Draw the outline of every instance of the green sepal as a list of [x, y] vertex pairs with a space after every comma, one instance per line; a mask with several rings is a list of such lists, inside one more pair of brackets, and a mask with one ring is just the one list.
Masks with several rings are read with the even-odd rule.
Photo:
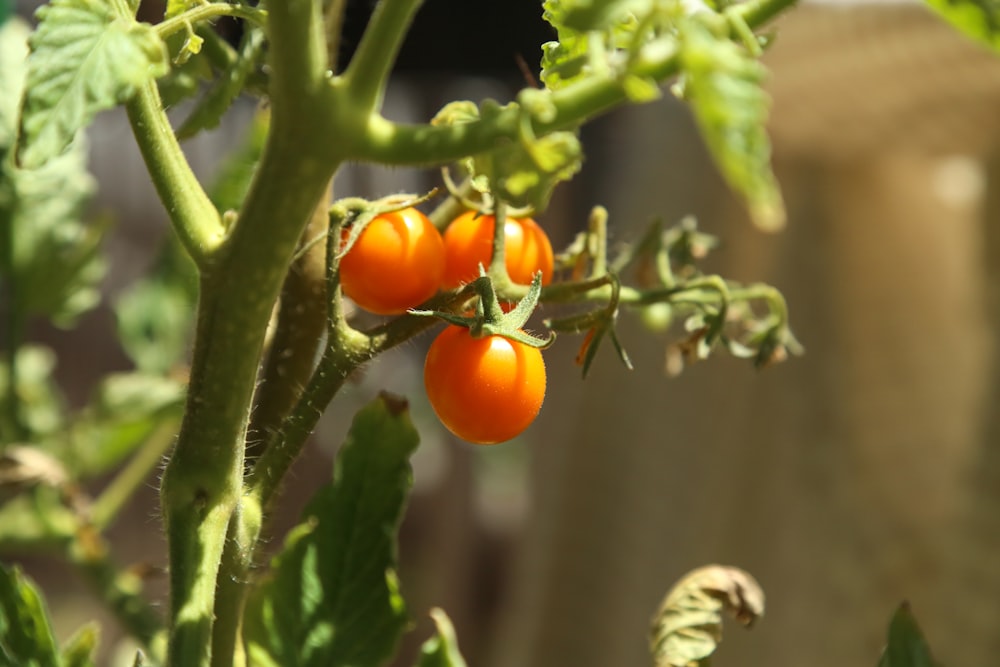
[[504, 313], [497, 298], [492, 278], [486, 274], [484, 268], [480, 266], [481, 276], [470, 284], [478, 296], [475, 313], [471, 316], [457, 314], [444, 311], [410, 310], [411, 315], [436, 317], [451, 324], [468, 328], [472, 337], [500, 336], [539, 349], [546, 349], [555, 342], [556, 334], [551, 330], [546, 338], [540, 338], [527, 333], [522, 328], [534, 312], [541, 294], [541, 272], [536, 273], [525, 295], [510, 312]]

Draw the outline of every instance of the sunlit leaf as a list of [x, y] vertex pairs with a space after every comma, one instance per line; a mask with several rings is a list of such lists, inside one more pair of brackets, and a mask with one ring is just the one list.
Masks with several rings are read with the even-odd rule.
[[683, 77], [683, 96], [690, 104], [707, 146], [728, 183], [746, 200], [755, 223], [765, 229], [777, 229], [784, 225], [785, 215], [783, 201], [770, 165], [770, 142], [765, 128], [769, 107], [769, 98], [761, 86], [766, 73], [762, 64], [733, 42], [716, 38], [706, 25], [695, 19], [681, 21], [679, 60]]
[[926, 4], [932, 8], [956, 28], [966, 35], [995, 50], [1000, 51], [1000, 3], [996, 0], [925, 0]]
[[39, 26], [30, 38], [31, 51], [19, 149], [20, 164], [25, 168], [37, 168], [51, 158], [63, 152], [98, 111], [112, 107], [129, 99], [141, 85], [167, 72], [169, 65], [164, 45], [151, 26], [116, 16], [109, 4], [100, 0], [54, 0], [38, 10]]
[[30, 30], [28, 24], [19, 18], [15, 17], [0, 24], [0, 96], [0, 158], [16, 139], [21, 98], [27, 73], [27, 57], [28, 53], [27, 40]]
[[307, 507], [302, 524], [292, 531], [267, 578], [249, 595], [244, 633], [251, 665], [296, 665], [302, 667], [374, 667], [385, 662], [392, 654], [408, 619], [396, 576], [396, 533], [412, 478], [408, 460], [418, 444], [418, 436], [410, 421], [405, 401], [384, 395], [358, 413], [338, 457], [332, 483], [322, 488]]
[[740, 569], [712, 564], [687, 573], [668, 593], [653, 619], [650, 640], [650, 647], [655, 667], [705, 667], [722, 639], [723, 614], [729, 614], [746, 627], [750, 626], [764, 613], [764, 593], [751, 575]]

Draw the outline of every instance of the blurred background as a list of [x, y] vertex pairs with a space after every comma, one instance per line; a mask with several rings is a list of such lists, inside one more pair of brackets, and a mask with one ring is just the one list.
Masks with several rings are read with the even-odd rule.
[[[937, 657], [951, 667], [991, 665], [1000, 648], [1000, 411], [1000, 366], [996, 332], [1000, 323], [1000, 174], [997, 161], [1000, 99], [1000, 59], [964, 39], [915, 1], [807, 0], [778, 22], [778, 36], [768, 55], [775, 164], [789, 210], [788, 226], [776, 236], [757, 231], [710, 164], [686, 108], [671, 98], [609, 114], [584, 130], [587, 164], [539, 219], [559, 247], [583, 227], [592, 205], [609, 208], [614, 242], [635, 239], [655, 216], [673, 222], [690, 213], [723, 242], [706, 267], [731, 279], [769, 282], [783, 291], [806, 355], [762, 372], [722, 356], [669, 379], [664, 372], [667, 339], [650, 333], [624, 313], [619, 333], [637, 368], [629, 372], [605, 349], [585, 382], [573, 362], [578, 341], [567, 337], [546, 355], [550, 385], [542, 415], [523, 437], [500, 447], [478, 448], [455, 441], [435, 421], [422, 394], [423, 340], [387, 356], [336, 401], [290, 484], [280, 526], [292, 522], [311, 491], [328, 478], [333, 453], [354, 410], [384, 387], [409, 395], [424, 443], [414, 462], [416, 488], [401, 535], [402, 580], [422, 639], [429, 630], [425, 610], [440, 605], [452, 616], [468, 663], [480, 667], [614, 667], [647, 665], [649, 618], [674, 580], [707, 562], [737, 565], [756, 575], [767, 595], [767, 615], [749, 634], [731, 624], [714, 665], [875, 666], [889, 617], [901, 600], [909, 600]], [[389, 95], [386, 116], [422, 121], [451, 98], [508, 100], [526, 81], [516, 55], [534, 66], [547, 33], [536, 2], [485, 3], [428, 1]], [[100, 116], [90, 139], [101, 207], [114, 211], [119, 222], [107, 247], [112, 267], [105, 287], [109, 302], [147, 269], [168, 226], [130, 137], [123, 113]], [[99, 374], [128, 367], [115, 343], [113, 315], [105, 306], [84, 319], [76, 333], [40, 328], [36, 337], [60, 349], [59, 373], [70, 399], [82, 403]], [[164, 562], [164, 545], [156, 515], [155, 478], [111, 535], [123, 561]], [[99, 611], [75, 576], [37, 558], [29, 563], [50, 596], [62, 636]], [[421, 191], [437, 183], [437, 174], [352, 165], [334, 183], [337, 195], [379, 196], [395, 191]], [[224, 127], [185, 146], [199, 173], [210, 179], [221, 155], [238, 141], [254, 109], [251, 102], [235, 109]], [[108, 618], [103, 643], [113, 650], [117, 632]], [[464, 12], [480, 24], [456, 26]], [[429, 36], [448, 25], [448, 40]], [[363, 27], [365, 6], [351, 19]]]

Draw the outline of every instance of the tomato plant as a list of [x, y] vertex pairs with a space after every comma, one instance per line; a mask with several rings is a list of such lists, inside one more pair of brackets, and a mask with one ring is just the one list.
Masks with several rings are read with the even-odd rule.
[[[470, 209], [457, 217], [447, 227], [444, 234], [446, 261], [443, 279], [444, 288], [453, 288], [472, 281], [479, 275], [479, 265], [488, 268], [491, 259], [495, 220], [494, 215], [482, 215]], [[545, 231], [531, 218], [508, 218], [505, 223], [504, 234], [505, 265], [511, 281], [516, 284], [528, 285], [536, 272], [542, 272], [542, 284], [549, 284], [552, 279], [554, 261], [551, 243]]]
[[538, 415], [545, 395], [546, 373], [541, 350], [496, 334], [475, 338], [466, 327], [451, 325], [442, 331], [433, 342], [427, 354], [424, 370], [425, 387], [431, 404], [442, 423], [458, 437], [475, 444], [495, 444], [509, 440], [524, 431]]
[[[528, 86], [508, 101], [450, 102], [433, 117], [402, 124], [383, 114], [389, 79], [422, 0], [378, 0], [357, 41], [341, 34], [348, 21], [348, 1], [48, 0], [36, 15], [37, 25], [9, 14], [0, 0], [0, 303], [3, 303], [5, 350], [0, 362], [0, 444], [5, 473], [0, 501], [0, 548], [53, 550], [90, 582], [143, 652], [134, 662], [165, 667], [246, 667], [303, 664], [376, 666], [389, 662], [409, 621], [397, 574], [396, 537], [411, 479], [409, 460], [419, 440], [400, 399], [383, 396], [358, 413], [337, 461], [336, 474], [317, 491], [270, 567], [263, 564], [266, 544], [277, 544], [267, 522], [289, 472], [327, 406], [363, 364], [435, 327], [441, 319], [454, 325], [437, 336], [425, 362], [426, 391], [441, 419], [459, 438], [493, 444], [517, 436], [536, 418], [545, 394], [546, 372], [539, 348], [553, 343], [555, 332], [586, 333], [585, 372], [602, 340], [628, 360], [614, 328], [620, 313], [667, 306], [686, 336], [684, 359], [700, 360], [721, 349], [768, 365], [796, 349], [783, 296], [767, 284], [740, 285], [695, 267], [693, 228], [653, 229], [642, 240], [609, 258], [605, 211], [596, 206], [586, 229], [559, 255], [559, 266], [573, 267], [565, 282], [553, 281], [553, 251], [544, 231], [532, 220], [507, 220], [506, 209], [543, 211], [556, 184], [571, 178], [584, 161], [580, 126], [612, 107], [655, 100], [667, 90], [684, 96], [725, 178], [746, 201], [755, 222], [772, 228], [783, 221], [783, 205], [770, 167], [761, 41], [753, 32], [796, 1], [546, 0], [541, 4], [556, 39], [543, 47], [539, 87]], [[93, 400], [72, 411], [61, 400], [52, 352], [27, 340], [36, 317], [67, 326], [101, 299], [101, 226], [85, 219], [93, 183], [82, 136], [98, 112], [124, 105], [134, 139], [174, 232], [152, 271], [115, 305], [122, 348], [132, 358], [128, 372], [108, 374]], [[391, 168], [462, 168], [464, 180], [430, 217], [441, 222], [476, 194], [504, 221], [502, 248], [508, 281], [500, 270], [492, 216], [459, 215], [442, 238], [422, 213], [399, 209], [400, 197], [334, 199], [332, 183], [344, 164], [373, 163]], [[56, 646], [40, 596], [17, 569], [0, 568], [0, 652], [14, 664], [90, 665], [97, 632], [86, 626], [63, 647]], [[113, 521], [166, 462], [159, 476], [169, 604], [151, 600], [106, 537]], [[179, 142], [221, 123], [234, 98], [256, 96], [260, 108], [248, 136], [213, 184], [205, 184], [186, 158]], [[436, 631], [419, 664], [462, 665], [447, 617], [435, 615]], [[539, 301], [561, 305], [536, 341], [522, 329]], [[375, 325], [353, 316], [344, 294], [368, 311], [395, 316]], [[629, 266], [638, 260], [654, 268], [648, 281], [628, 284]], [[223, 18], [240, 35], [234, 45], [213, 27]], [[176, 128], [166, 111], [192, 109]], [[478, 264], [498, 264], [478, 278]]]
[[388, 315], [401, 313], [427, 300], [437, 292], [445, 267], [445, 246], [437, 229], [423, 213], [413, 207], [377, 215], [364, 229], [340, 261], [340, 281], [344, 293], [362, 308], [374, 313]]

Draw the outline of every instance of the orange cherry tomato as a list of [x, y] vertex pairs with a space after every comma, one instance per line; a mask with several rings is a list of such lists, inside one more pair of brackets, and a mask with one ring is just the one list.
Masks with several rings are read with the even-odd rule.
[[458, 437], [475, 444], [494, 444], [511, 439], [526, 429], [536, 417], [543, 402], [546, 384], [546, 374], [541, 350], [500, 336], [473, 338], [466, 327], [449, 326], [434, 340], [427, 354], [424, 370], [425, 388], [432, 407], [443, 424]]
[[[477, 267], [481, 264], [488, 269], [491, 257], [495, 218], [491, 215], [477, 215], [476, 211], [467, 211], [453, 220], [445, 231], [446, 264], [443, 284], [445, 289], [451, 289], [474, 280], [480, 275]], [[505, 223], [505, 264], [511, 280], [516, 284], [529, 285], [537, 271], [542, 271], [542, 284], [549, 284], [552, 278], [554, 262], [552, 246], [544, 230], [531, 218], [515, 219], [508, 218]]]
[[414, 208], [379, 215], [369, 223], [346, 255], [340, 260], [340, 278], [343, 292], [362, 308], [374, 313], [386, 315], [399, 314], [425, 301], [435, 294], [440, 286], [445, 264], [445, 251], [442, 236], [426, 216]]

